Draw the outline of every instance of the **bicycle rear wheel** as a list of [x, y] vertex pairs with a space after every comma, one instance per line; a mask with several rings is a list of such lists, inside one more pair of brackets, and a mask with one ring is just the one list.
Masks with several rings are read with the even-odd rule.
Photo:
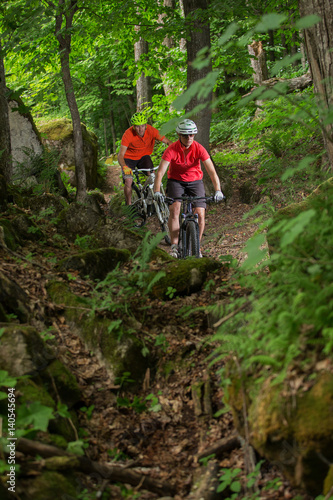
[[196, 224], [196, 222], [192, 220], [187, 222], [186, 229], [186, 256], [194, 256], [198, 258], [199, 258], [200, 250], [199, 231], [199, 227], [197, 222]]
[[147, 214], [141, 197], [141, 193], [138, 187], [133, 182], [132, 187], [132, 205], [129, 207], [130, 211], [130, 217], [133, 222], [134, 226], [139, 228], [144, 226], [147, 220]]
[[166, 234], [164, 238], [166, 243], [170, 245], [171, 243], [168, 224], [169, 213], [169, 209], [167, 204], [166, 204], [164, 200], [159, 200], [154, 202], [156, 214], [159, 220], [162, 232], [165, 232]]

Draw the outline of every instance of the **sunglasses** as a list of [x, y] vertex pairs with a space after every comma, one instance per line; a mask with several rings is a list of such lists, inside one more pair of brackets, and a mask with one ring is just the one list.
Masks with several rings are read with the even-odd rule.
[[196, 135], [194, 134], [180, 134], [181, 136], [185, 138], [193, 137]]

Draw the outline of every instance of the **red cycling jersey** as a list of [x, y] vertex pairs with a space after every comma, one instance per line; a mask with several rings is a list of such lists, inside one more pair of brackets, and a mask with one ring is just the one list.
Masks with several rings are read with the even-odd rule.
[[169, 162], [168, 178], [180, 181], [189, 182], [203, 179], [203, 172], [201, 168], [200, 161], [205, 161], [211, 157], [202, 145], [195, 141], [191, 145], [188, 149], [184, 148], [179, 139], [168, 147], [162, 155], [162, 159]]
[[127, 147], [124, 157], [129, 159], [140, 160], [143, 156], [152, 154], [155, 142], [156, 139], [162, 141], [165, 137], [160, 135], [158, 130], [150, 125], [148, 123], [143, 137], [140, 137], [136, 132], [133, 126], [126, 130], [122, 136], [121, 145]]

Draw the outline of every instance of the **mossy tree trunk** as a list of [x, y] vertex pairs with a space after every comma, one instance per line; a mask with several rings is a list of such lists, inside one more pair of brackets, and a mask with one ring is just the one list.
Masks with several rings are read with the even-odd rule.
[[317, 96], [320, 109], [324, 142], [329, 159], [330, 169], [333, 170], [333, 131], [332, 120], [327, 120], [332, 109], [333, 103], [333, 88], [332, 84], [333, 74], [333, 3], [327, 0], [299, 0], [299, 9], [301, 17], [315, 14], [321, 18], [320, 22], [309, 28], [304, 30], [304, 37], [307, 54], [313, 80], [315, 92]]
[[[58, 0], [55, 34], [59, 44], [59, 50], [62, 72], [62, 77], [65, 89], [67, 100], [71, 115], [73, 125], [74, 147], [75, 168], [77, 191], [76, 196], [76, 200], [81, 202], [85, 200], [86, 196], [86, 190], [87, 186], [84, 159], [83, 138], [82, 133], [80, 116], [75, 95], [71, 76], [69, 59], [71, 48], [71, 32], [73, 25], [73, 17], [78, 9], [77, 0], [70, 0], [67, 8], [65, 0]], [[65, 30], [62, 24], [65, 18]], [[49, 2], [49, 5], [54, 6], [53, 2]]]
[[[6, 92], [5, 75], [4, 65], [2, 57], [0, 57], [0, 175], [2, 178], [0, 189], [1, 194], [0, 207], [5, 209], [6, 201], [6, 181], [10, 180], [11, 172], [11, 149], [10, 132], [8, 112], [8, 105], [5, 93]], [[0, 54], [1, 52], [1, 39], [0, 41]]]

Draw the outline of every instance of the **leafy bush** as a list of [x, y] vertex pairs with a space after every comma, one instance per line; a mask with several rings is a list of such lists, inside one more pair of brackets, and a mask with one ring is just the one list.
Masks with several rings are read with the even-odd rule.
[[330, 202], [333, 192], [332, 187], [325, 197], [317, 197], [308, 208], [293, 218], [284, 218], [278, 221], [271, 220], [268, 224], [268, 239], [274, 241], [275, 250], [269, 258], [264, 250], [257, 247], [265, 241], [264, 233], [257, 235], [247, 246], [248, 256], [237, 278], [239, 283], [249, 291], [249, 295], [235, 300], [230, 304], [225, 306], [224, 316], [230, 315], [230, 320], [222, 324], [214, 337], [220, 344], [216, 351], [221, 356], [228, 356], [232, 352], [238, 359], [245, 373], [262, 372], [263, 376], [274, 375], [277, 381], [283, 380], [291, 364], [297, 361], [300, 366], [305, 366], [316, 358], [331, 356], [333, 352], [333, 263], [331, 257], [333, 253], [333, 208]]

